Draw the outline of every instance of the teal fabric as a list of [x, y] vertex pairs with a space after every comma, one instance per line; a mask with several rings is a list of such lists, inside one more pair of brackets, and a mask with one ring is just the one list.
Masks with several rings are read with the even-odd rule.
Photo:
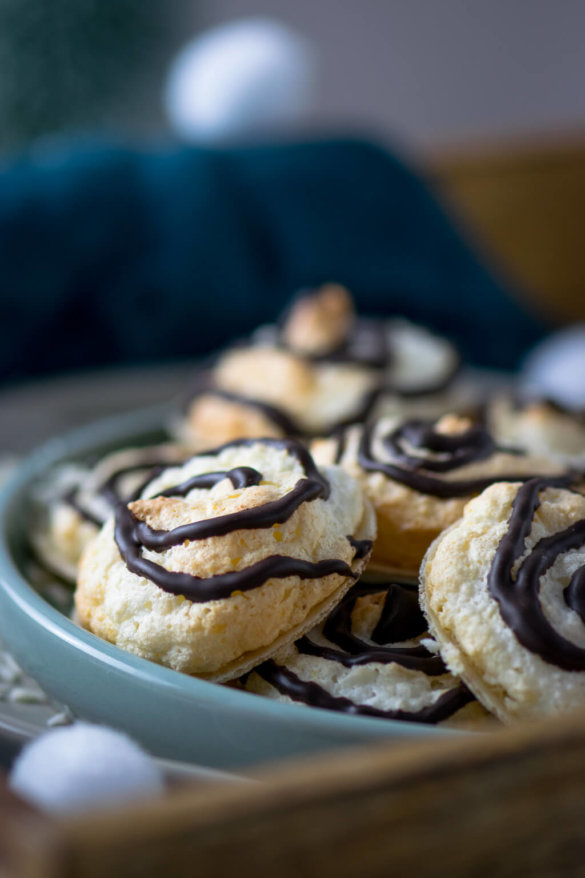
[[522, 308], [512, 293], [477, 259], [427, 187], [400, 159], [379, 147], [360, 141], [333, 140], [229, 149], [171, 147], [149, 152], [104, 145], [57, 150], [22, 159], [0, 171], [0, 278], [2, 305], [0, 328], [0, 381], [77, 367], [198, 357], [263, 322], [273, 321], [295, 290], [333, 279], [350, 286], [363, 313], [407, 316], [448, 334], [470, 362], [485, 366], [513, 368], [527, 348], [545, 332], [545, 326]]

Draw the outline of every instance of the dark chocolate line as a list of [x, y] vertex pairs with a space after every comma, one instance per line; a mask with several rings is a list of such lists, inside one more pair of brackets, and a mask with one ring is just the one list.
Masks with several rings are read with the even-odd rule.
[[199, 577], [189, 574], [171, 571], [143, 557], [140, 552], [141, 546], [132, 533], [126, 530], [124, 520], [118, 520], [116, 526], [116, 540], [128, 569], [135, 574], [146, 578], [165, 591], [175, 595], [183, 595], [193, 602], [198, 603], [230, 597], [236, 591], [247, 591], [263, 585], [270, 578], [285, 578], [289, 576], [297, 576], [302, 579], [315, 579], [334, 574], [356, 578], [350, 566], [337, 559], [327, 559], [316, 563], [281, 555], [273, 555], [240, 570], [219, 574], [206, 578]]
[[[158, 460], [143, 461], [121, 467], [112, 472], [103, 483], [96, 488], [96, 494], [101, 495], [105, 501], [113, 510], [119, 501], [130, 502], [139, 498], [147, 485], [166, 467], [173, 463]], [[63, 496], [62, 500], [72, 508], [84, 519], [100, 528], [103, 524], [105, 519], [96, 515], [79, 501], [79, 488], [74, 488]], [[138, 486], [128, 495], [123, 495], [119, 488], [119, 482], [124, 476], [145, 470], [145, 475]]]
[[347, 428], [339, 428], [331, 434], [331, 439], [336, 442], [333, 460], [333, 464], [339, 465], [343, 457], [347, 447]]
[[361, 560], [367, 556], [371, 551], [373, 547], [373, 540], [358, 540], [348, 534], [347, 539], [351, 546], [355, 549], [354, 560]]
[[[368, 472], [381, 472], [389, 478], [421, 493], [444, 499], [469, 496], [478, 493], [496, 481], [505, 482], [525, 482], [534, 478], [537, 474], [522, 474], [516, 473], [492, 475], [473, 479], [445, 480], [437, 478], [422, 471], [393, 463], [378, 461], [373, 457], [372, 448], [374, 425], [364, 427], [358, 450], [358, 462], [363, 469]], [[415, 458], [419, 467], [425, 468], [425, 459]], [[566, 484], [570, 483], [574, 476], [567, 475]], [[466, 462], [471, 462], [469, 457]]]
[[298, 461], [308, 479], [319, 482], [323, 487], [322, 499], [328, 499], [330, 491], [329, 483], [319, 470], [307, 448], [294, 438], [276, 438], [262, 437], [260, 438], [243, 438], [230, 441], [206, 452], [201, 452], [194, 456], [199, 457], [211, 455], [215, 456], [227, 449], [245, 447], [249, 447], [259, 443], [265, 445], [284, 450]]
[[[146, 485], [166, 467], [174, 464], [159, 460], [144, 461], [122, 467], [114, 471], [103, 483], [97, 490], [104, 498], [112, 508], [120, 501], [129, 502], [139, 497]], [[135, 489], [130, 496], [123, 496], [119, 488], [119, 482], [125, 476], [142, 470], [145, 470], [145, 475], [138, 488]]]
[[251, 467], [243, 466], [227, 471], [220, 471], [196, 475], [182, 483], [171, 487], [156, 494], [157, 497], [184, 497], [191, 491], [197, 489], [210, 489], [226, 478], [230, 480], [236, 490], [259, 485], [263, 475]]
[[564, 591], [564, 597], [566, 604], [580, 616], [581, 620], [585, 623], [585, 565], [576, 570], [572, 576], [568, 586]]
[[[467, 430], [456, 435], [448, 435], [437, 432], [430, 421], [412, 420], [403, 423], [382, 440], [385, 447], [395, 459], [412, 470], [422, 469], [432, 472], [448, 472], [471, 463], [482, 460], [490, 456], [497, 450], [494, 442], [487, 430], [478, 425], [473, 425]], [[408, 442], [412, 447], [426, 450], [443, 456], [439, 458], [410, 455], [402, 449], [402, 442]]]
[[402, 647], [371, 647], [367, 643], [356, 638], [354, 648], [361, 643], [362, 649], [358, 654], [350, 654], [342, 650], [317, 644], [306, 635], [295, 643], [299, 653], [311, 655], [336, 662], [348, 668], [374, 663], [387, 664], [394, 663], [411, 670], [422, 671], [428, 676], [436, 676], [445, 674], [447, 670], [440, 657], [432, 655], [424, 646]]
[[[349, 667], [355, 664], [362, 664], [372, 661], [389, 663], [394, 662], [411, 669], [422, 671], [431, 676], [446, 673], [446, 668], [440, 657], [432, 654], [424, 646], [400, 647], [395, 645], [422, 635], [427, 632], [427, 624], [419, 605], [418, 590], [395, 582], [371, 583], [361, 581], [352, 587], [342, 600], [331, 612], [324, 625], [323, 634], [339, 650], [332, 650], [328, 647], [323, 648], [322, 657], [337, 660]], [[386, 592], [379, 620], [370, 638], [378, 645], [374, 646], [353, 634], [352, 615], [356, 602], [361, 596]], [[311, 641], [309, 645], [302, 642], [298, 647], [301, 652], [311, 650], [313, 655], [317, 655], [321, 647]]]
[[88, 509], [79, 501], [79, 487], [75, 487], [70, 490], [62, 497], [62, 501], [76, 511], [81, 518], [101, 529], [103, 522], [104, 521]]
[[129, 508], [123, 504], [117, 508], [117, 519], [124, 524], [125, 531], [131, 528], [138, 541], [146, 548], [159, 552], [185, 542], [221, 536], [239, 529], [264, 529], [288, 521], [301, 504], [322, 497], [322, 485], [310, 479], [300, 479], [294, 488], [283, 497], [252, 508], [182, 525], [169, 531], [154, 529], [145, 522], [137, 518]]
[[[548, 662], [564, 670], [575, 671], [585, 670], [585, 650], [560, 635], [546, 618], [539, 599], [540, 579], [550, 568], [561, 554], [585, 546], [585, 520], [578, 521], [564, 530], [538, 541], [513, 576], [513, 568], [525, 550], [525, 542], [531, 531], [534, 513], [540, 504], [540, 492], [548, 487], [565, 487], [561, 480], [549, 479], [534, 479], [520, 488], [513, 504], [507, 531], [498, 545], [487, 579], [488, 591], [498, 604], [502, 618], [523, 646]], [[583, 600], [581, 567], [572, 578], [565, 600], [583, 619], [585, 615]]]
[[273, 660], [269, 660], [254, 669], [260, 676], [282, 694], [310, 706], [341, 712], [351, 715], [360, 715], [394, 720], [419, 722], [428, 724], [440, 722], [448, 718], [474, 699], [468, 689], [462, 684], [440, 696], [434, 703], [418, 711], [391, 710], [387, 711], [365, 705], [357, 704], [347, 698], [333, 696], [316, 683], [304, 681], [287, 668], [276, 664]]

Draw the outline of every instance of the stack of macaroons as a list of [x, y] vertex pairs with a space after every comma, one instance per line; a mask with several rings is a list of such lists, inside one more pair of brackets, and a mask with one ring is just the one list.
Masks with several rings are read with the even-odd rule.
[[198, 450], [243, 436], [294, 436], [305, 439], [329, 434], [343, 426], [363, 420], [383, 412], [405, 415], [424, 412], [437, 415], [468, 403], [470, 386], [459, 374], [460, 358], [449, 341], [405, 320], [375, 320], [356, 317], [350, 295], [344, 287], [329, 284], [312, 293], [299, 294], [278, 325], [262, 327], [247, 341], [220, 354], [209, 368], [198, 375], [183, 417], [175, 426], [180, 439]]
[[335, 284], [298, 295], [278, 325], [259, 329], [247, 342], [220, 353], [198, 376], [196, 390], [174, 428], [182, 443], [116, 452], [90, 468], [64, 468], [44, 490], [33, 543], [41, 563], [77, 584], [75, 610], [79, 624], [131, 653], [180, 671], [284, 701], [377, 718], [469, 727], [554, 712], [585, 700], [585, 498], [577, 492], [585, 459], [585, 431], [579, 416], [540, 402], [524, 406], [485, 398], [485, 384], [459, 368], [459, 359], [450, 342], [406, 321], [358, 318], [347, 290]]

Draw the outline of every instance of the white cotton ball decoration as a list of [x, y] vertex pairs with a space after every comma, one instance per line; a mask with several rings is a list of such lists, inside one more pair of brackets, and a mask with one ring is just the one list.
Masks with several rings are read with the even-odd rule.
[[212, 29], [189, 43], [181, 52], [172, 66], [168, 79], [165, 100], [167, 113], [173, 127], [180, 136], [191, 142], [229, 141], [237, 138], [246, 139], [254, 135], [270, 134], [298, 123], [310, 110], [316, 77], [316, 57], [310, 42], [287, 26], [274, 20], [258, 18], [239, 21]]
[[522, 391], [528, 394], [548, 398], [568, 408], [585, 408], [585, 324], [580, 324], [554, 333], [534, 348], [526, 360], [520, 376], [520, 383]]
[[110, 806], [142, 796], [159, 794], [165, 789], [161, 771], [150, 757], [128, 736], [109, 728], [80, 722], [47, 732], [26, 746], [15, 761], [9, 779], [11, 789], [31, 804], [44, 811], [59, 813], [76, 813], [99, 807]]

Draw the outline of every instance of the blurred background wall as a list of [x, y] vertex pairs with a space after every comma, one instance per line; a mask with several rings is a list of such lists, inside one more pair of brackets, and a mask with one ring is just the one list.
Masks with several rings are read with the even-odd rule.
[[579, 0], [294, 0], [202, 0], [195, 6], [184, 8], [187, 30], [199, 24], [205, 27], [247, 14], [273, 15], [295, 26], [315, 40], [322, 55], [322, 85], [316, 97], [318, 123], [343, 122], [371, 128], [417, 149], [429, 151], [481, 140], [551, 134], [585, 127], [585, 53], [582, 46], [585, 29], [585, 4]]
[[490, 140], [552, 135], [585, 128], [585, 53], [583, 49], [585, 3], [573, 0], [293, 0], [50, 0], [0, 0], [0, 150], [6, 152], [41, 134], [64, 130], [115, 130], [138, 136], [169, 131], [162, 107], [162, 84], [171, 59], [181, 44], [208, 27], [246, 16], [273, 16], [294, 27], [314, 41], [321, 59], [321, 82], [315, 98], [314, 125], [369, 130], [425, 154]]

